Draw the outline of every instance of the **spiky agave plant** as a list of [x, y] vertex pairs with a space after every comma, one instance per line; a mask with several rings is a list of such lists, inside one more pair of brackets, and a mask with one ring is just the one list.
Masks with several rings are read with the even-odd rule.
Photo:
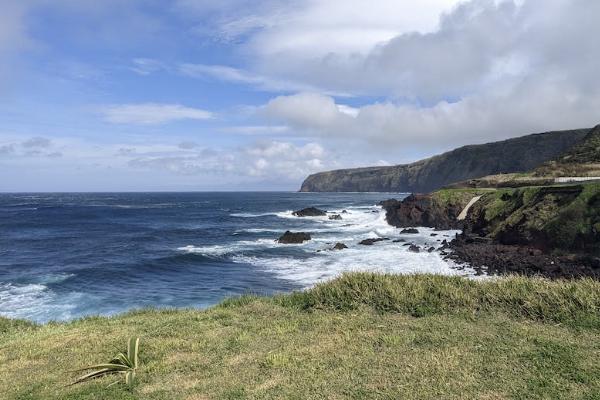
[[[127, 354], [121, 353], [118, 354], [108, 363], [93, 365], [76, 371], [81, 371], [94, 370], [80, 377], [70, 385], [72, 385], [80, 383], [104, 376], [118, 374], [124, 375], [125, 384], [131, 385], [134, 381], [138, 364], [138, 352], [140, 339], [132, 337], [128, 339]], [[118, 383], [120, 379], [110, 384], [112, 385]]]

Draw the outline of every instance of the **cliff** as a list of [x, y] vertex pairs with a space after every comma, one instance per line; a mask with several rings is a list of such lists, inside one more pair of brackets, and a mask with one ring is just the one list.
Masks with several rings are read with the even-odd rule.
[[600, 183], [575, 185], [532, 187], [517, 189], [503, 189], [486, 194], [470, 210], [464, 225], [464, 234], [487, 237], [500, 244], [509, 245], [527, 245], [548, 252], [562, 251], [572, 253], [583, 253], [597, 256], [600, 255]]
[[458, 217], [461, 212], [474, 197], [488, 193], [489, 191], [485, 189], [476, 190], [464, 189], [458, 189], [456, 190], [442, 190], [427, 194], [413, 194], [400, 201], [393, 199], [387, 200], [380, 203], [386, 212], [386, 219], [389, 224], [398, 228], [413, 227], [429, 227], [439, 229], [460, 229], [462, 226], [462, 221], [458, 221]]
[[529, 171], [548, 161], [557, 159], [561, 155], [569, 151], [590, 133], [590, 129], [549, 132], [529, 135], [521, 137], [487, 144], [466, 146], [423, 160], [410, 164], [385, 167], [376, 167], [338, 170], [319, 173], [310, 176], [302, 183], [301, 192], [430, 192], [451, 183], [489, 175]]

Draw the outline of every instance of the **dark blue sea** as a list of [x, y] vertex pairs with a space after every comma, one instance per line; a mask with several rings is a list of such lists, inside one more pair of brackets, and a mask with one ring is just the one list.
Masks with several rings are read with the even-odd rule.
[[[360, 240], [379, 237], [404, 238], [423, 247], [438, 246], [441, 240], [455, 235], [453, 231], [433, 233], [431, 229], [420, 229], [420, 234], [408, 237], [386, 223], [384, 214], [377, 203], [390, 197], [403, 198], [403, 194], [372, 194], [262, 193], [162, 193], [0, 194], [0, 315], [37, 321], [66, 320], [89, 315], [109, 315], [143, 307], [209, 307], [227, 297], [249, 293], [267, 294], [303, 289], [347, 271], [374, 271], [400, 273], [428, 272], [447, 274], [464, 274], [469, 272], [444, 261], [437, 252], [410, 253], [404, 244], [387, 241], [371, 246], [357, 245]], [[292, 216], [292, 211], [313, 205], [331, 212], [346, 212], [339, 221], [322, 217], [300, 218]], [[274, 241], [286, 230], [310, 232], [314, 240], [301, 245], [282, 245]], [[328, 250], [337, 242], [344, 242], [350, 249], [339, 251]]]

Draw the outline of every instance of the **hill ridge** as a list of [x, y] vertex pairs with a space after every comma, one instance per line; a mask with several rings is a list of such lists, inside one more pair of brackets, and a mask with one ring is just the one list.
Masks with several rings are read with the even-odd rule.
[[309, 175], [302, 184], [300, 191], [309, 192], [429, 192], [455, 182], [502, 173], [516, 173], [529, 171], [548, 161], [556, 159], [579, 143], [596, 128], [542, 132], [485, 144], [467, 145], [413, 163], [382, 167], [365, 167], [328, 171]]

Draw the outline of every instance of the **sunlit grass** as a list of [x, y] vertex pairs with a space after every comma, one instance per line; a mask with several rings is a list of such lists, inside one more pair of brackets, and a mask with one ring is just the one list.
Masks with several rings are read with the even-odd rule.
[[[481, 282], [452, 277], [351, 274], [303, 293], [264, 298], [252, 296], [231, 299], [209, 310], [144, 310], [110, 318], [89, 318], [69, 323], [54, 323], [41, 326], [0, 319], [0, 391], [2, 399], [280, 399], [364, 398], [441, 399], [545, 399], [549, 398], [594, 399], [600, 395], [600, 323], [600, 282], [590, 280], [561, 281], [521, 278], [504, 278]], [[75, 378], [71, 371], [74, 365], [88, 365], [110, 357], [131, 336], [142, 336], [141, 363], [135, 384], [107, 386], [112, 378], [102, 378], [80, 385], [64, 387]]]

